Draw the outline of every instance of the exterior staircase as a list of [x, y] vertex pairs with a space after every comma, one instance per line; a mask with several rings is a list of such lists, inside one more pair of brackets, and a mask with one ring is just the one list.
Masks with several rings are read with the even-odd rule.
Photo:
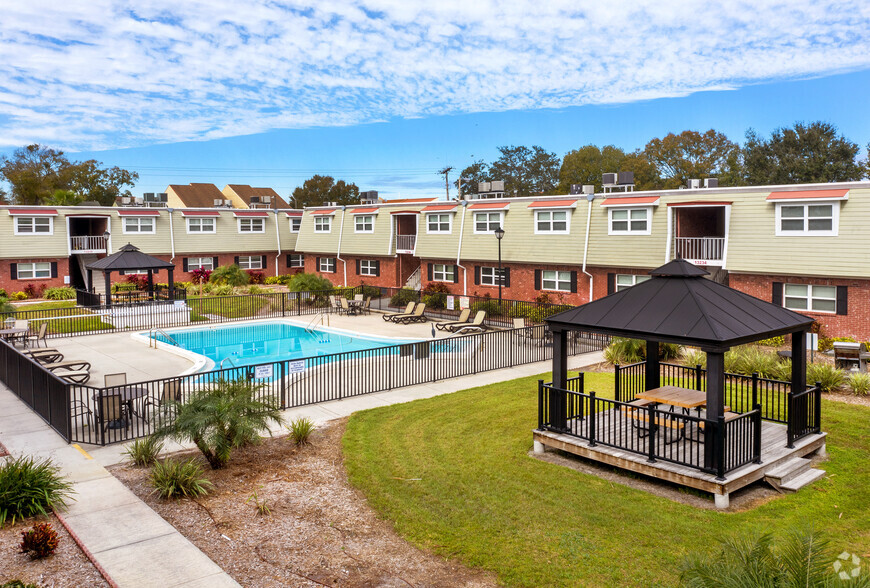
[[[82, 277], [87, 281], [87, 271], [86, 266], [98, 260], [98, 256], [95, 254], [75, 254]], [[93, 284], [94, 292], [101, 295], [105, 300], [105, 281], [101, 273], [95, 272], [93, 275]]]
[[418, 266], [406, 281], [404, 287], [409, 288], [415, 290], [420, 290], [421, 286], [421, 267], [423, 266]]
[[800, 457], [796, 457], [786, 461], [765, 473], [764, 479], [781, 493], [792, 493], [822, 478], [826, 473], [825, 471], [812, 468], [810, 459]]

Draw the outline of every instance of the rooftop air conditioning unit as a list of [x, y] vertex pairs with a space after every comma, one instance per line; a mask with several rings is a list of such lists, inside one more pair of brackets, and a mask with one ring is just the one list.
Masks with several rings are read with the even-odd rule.
[[223, 205], [224, 201], [223, 199], [214, 199], [213, 204], [214, 206], [218, 207]]
[[233, 208], [233, 205], [231, 200], [227, 199], [224, 200], [224, 205], [228, 208]]
[[617, 181], [617, 173], [603, 173], [602, 176], [602, 185], [609, 186], [616, 185]]
[[374, 190], [369, 190], [371, 191], [360, 192], [360, 204], [373, 204], [378, 203], [379, 200], [378, 191]]
[[123, 205], [129, 205], [133, 202], [133, 198], [131, 197], [121, 197], [119, 202]]
[[259, 203], [260, 201], [260, 197], [258, 196], [251, 196], [250, 201], [252, 203]]
[[144, 202], [145, 201], [156, 201], [155, 193], [143, 193]]
[[699, 179], [689, 179], [688, 182], [688, 188], [691, 189], [700, 189], [701, 187], [701, 180]]
[[337, 207], [339, 203], [335, 202], [327, 202], [323, 204], [325, 205], [323, 206], [333, 207]]
[[718, 178], [705, 178], [704, 181], [704, 187], [707, 188], [718, 188], [719, 184], [718, 183]]
[[617, 177], [617, 183], [620, 185], [634, 185], [634, 173], [629, 171], [627, 172], [618, 172]]
[[479, 182], [478, 185], [478, 193], [486, 193], [490, 192], [492, 188], [490, 187], [492, 186], [491, 182]]
[[505, 187], [505, 183], [502, 179], [498, 181], [492, 181], [491, 184], [491, 191], [496, 192], [504, 192]]
[[262, 196], [261, 198], [261, 202], [267, 204], [269, 204], [271, 201], [271, 197], [269, 196]]

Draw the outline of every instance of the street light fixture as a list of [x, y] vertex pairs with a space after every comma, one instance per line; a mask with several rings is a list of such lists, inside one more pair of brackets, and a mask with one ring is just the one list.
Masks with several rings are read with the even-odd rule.
[[501, 305], [502, 299], [502, 290], [503, 278], [502, 263], [501, 246], [501, 242], [505, 234], [504, 230], [500, 225], [494, 232], [498, 242], [498, 273], [499, 301]]
[[105, 247], [107, 257], [109, 254], [109, 239], [111, 235], [109, 231], [107, 229], [103, 234]]

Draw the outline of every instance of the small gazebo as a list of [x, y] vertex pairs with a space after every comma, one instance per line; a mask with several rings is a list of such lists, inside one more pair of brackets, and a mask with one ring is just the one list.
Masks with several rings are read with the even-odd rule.
[[87, 272], [88, 290], [93, 292], [93, 271], [100, 271], [104, 275], [106, 295], [106, 305], [111, 307], [111, 273], [133, 270], [147, 271], [148, 297], [151, 300], [154, 296], [154, 285], [153, 274], [155, 270], [168, 269], [168, 295], [170, 300], [174, 300], [175, 296], [174, 283], [174, 264], [149, 255], [142, 252], [136, 247], [129, 243], [116, 252], [86, 266]]

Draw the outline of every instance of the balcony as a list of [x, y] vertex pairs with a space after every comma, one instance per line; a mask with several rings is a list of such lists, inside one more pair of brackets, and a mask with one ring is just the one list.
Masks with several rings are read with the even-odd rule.
[[106, 239], [102, 236], [70, 236], [70, 249], [73, 254], [105, 253], [107, 249]]
[[724, 237], [675, 237], [674, 242], [674, 258], [682, 258], [696, 265], [714, 265], [722, 262], [724, 255], [724, 249], [725, 241]]
[[416, 235], [396, 235], [396, 253], [414, 253], [415, 249], [416, 239]]

